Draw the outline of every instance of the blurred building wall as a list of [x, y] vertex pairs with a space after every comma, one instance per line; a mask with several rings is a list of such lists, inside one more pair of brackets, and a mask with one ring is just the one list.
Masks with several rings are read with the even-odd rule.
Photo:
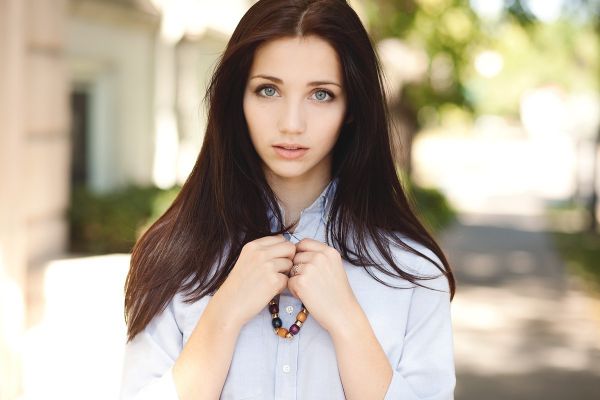
[[14, 399], [21, 390], [20, 340], [25, 324], [24, 304], [27, 267], [37, 264], [63, 251], [66, 243], [66, 224], [64, 218], [68, 197], [69, 139], [68, 135], [69, 117], [67, 102], [67, 82], [64, 52], [64, 38], [65, 0], [0, 0], [0, 137], [0, 206], [0, 399]]
[[[169, 108], [174, 116], [187, 114], [173, 127], [178, 140], [175, 152], [177, 157], [186, 152], [195, 159], [203, 135], [194, 128], [204, 129], [204, 117], [199, 102], [210, 69], [225, 45], [230, 32], [217, 32], [210, 30], [195, 38], [192, 48], [178, 50], [179, 40], [165, 43], [160, 34], [161, 17], [147, 0], [0, 0], [0, 330], [0, 400], [19, 398], [22, 393], [22, 344], [29, 317], [26, 312], [28, 300], [28, 273], [67, 251], [67, 212], [73, 183], [82, 183], [94, 191], [109, 191], [131, 184], [156, 184], [153, 169], [161, 143], [157, 143], [156, 118], [163, 106]], [[184, 179], [188, 172], [176, 158], [174, 163], [159, 165]], [[187, 101], [177, 101], [177, 92], [186, 90], [193, 95]], [[74, 174], [74, 158], [84, 170], [84, 174]], [[185, 130], [183, 119], [195, 126]], [[188, 66], [184, 53], [194, 59]], [[173, 76], [168, 77], [161, 75], [165, 70]], [[163, 91], [157, 91], [158, 84], [163, 84]], [[38, 298], [44, 294], [30, 293]], [[171, 50], [161, 51], [166, 46]]]
[[86, 179], [81, 183], [97, 192], [106, 192], [130, 184], [148, 185], [152, 183], [153, 139], [154, 44], [160, 17], [130, 1], [114, 1], [70, 0], [66, 28], [66, 45], [71, 95], [76, 94], [85, 98], [85, 105], [78, 117], [85, 120], [84, 127], [73, 134], [81, 135], [82, 148], [77, 150], [86, 152], [85, 163]]
[[184, 182], [194, 165], [203, 141], [206, 128], [207, 112], [207, 105], [202, 102], [212, 70], [216, 64], [219, 56], [224, 49], [229, 37], [228, 33], [208, 29], [199, 37], [189, 36], [183, 37], [174, 48], [175, 74], [175, 105], [179, 141], [177, 159], [177, 169], [174, 179], [180, 184]]

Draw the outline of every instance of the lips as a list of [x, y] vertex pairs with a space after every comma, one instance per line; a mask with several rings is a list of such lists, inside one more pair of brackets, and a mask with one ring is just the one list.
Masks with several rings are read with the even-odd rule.
[[308, 150], [308, 148], [303, 147], [299, 145], [293, 144], [283, 144], [279, 145], [273, 145], [275, 152], [282, 158], [290, 160], [299, 158], [303, 156]]
[[275, 147], [283, 148], [289, 150], [306, 149], [306, 147], [298, 144], [293, 144], [282, 143], [273, 145]]

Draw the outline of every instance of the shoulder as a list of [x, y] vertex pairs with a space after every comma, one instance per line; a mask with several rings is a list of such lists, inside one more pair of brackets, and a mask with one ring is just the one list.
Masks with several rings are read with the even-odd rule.
[[[416, 277], [417, 282], [424, 287], [436, 290], [449, 291], [449, 283], [444, 271], [444, 266], [440, 258], [428, 247], [422, 243], [402, 234], [396, 233], [394, 235], [388, 234], [386, 236], [388, 240], [391, 255], [393, 260], [397, 267], [410, 274]], [[390, 265], [381, 258], [381, 253], [377, 254], [378, 259], [384, 261], [382, 266], [392, 269]]]
[[[190, 301], [191, 296], [191, 292], [185, 292], [180, 288], [169, 300], [162, 311], [155, 316], [145, 329], [149, 331], [157, 330], [166, 325], [176, 327], [180, 334], [185, 334], [189, 329], [191, 324], [195, 323], [212, 297], [212, 295], [208, 294], [195, 301]], [[184, 283], [188, 282], [193, 278], [187, 277]], [[196, 289], [198, 286], [196, 283], [192, 289]]]
[[[397, 244], [390, 240], [390, 248], [395, 259], [406, 263], [406, 266], [413, 274], [424, 277], [428, 277], [440, 275], [443, 272], [439, 269], [444, 267], [440, 259], [430, 248], [415, 240], [403, 235], [398, 235], [404, 245]], [[411, 249], [420, 254], [416, 254], [410, 250]]]

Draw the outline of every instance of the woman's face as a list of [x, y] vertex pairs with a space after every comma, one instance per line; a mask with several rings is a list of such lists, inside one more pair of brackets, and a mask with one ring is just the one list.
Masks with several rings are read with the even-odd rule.
[[336, 51], [325, 41], [315, 36], [282, 38], [264, 43], [256, 51], [249, 75], [243, 101], [243, 109], [252, 142], [262, 161], [267, 180], [297, 180], [305, 182], [315, 179], [320, 180], [329, 178], [331, 173], [332, 150], [337, 140], [346, 110], [346, 99], [341, 68]]

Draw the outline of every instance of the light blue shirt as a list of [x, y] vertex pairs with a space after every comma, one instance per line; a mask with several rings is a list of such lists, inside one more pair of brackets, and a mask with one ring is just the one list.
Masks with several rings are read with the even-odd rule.
[[[443, 276], [422, 282], [437, 291], [417, 286], [404, 281], [395, 280], [374, 269], [370, 271], [384, 281], [404, 289], [393, 289], [378, 283], [362, 268], [343, 261], [349, 283], [393, 369], [393, 377], [384, 400], [444, 400], [453, 399], [455, 380], [449, 289], [447, 279]], [[296, 336], [292, 340], [281, 338], [275, 334], [271, 324], [271, 316], [266, 305], [262, 311], [241, 328], [220, 400], [332, 400], [345, 399], [332, 339], [328, 332], [310, 315]], [[192, 304], [185, 304], [180, 292], [168, 304], [165, 310], [154, 318], [126, 347], [121, 399], [155, 400], [178, 400], [172, 374], [172, 367], [212, 296], [207, 296]], [[292, 236], [286, 236], [293, 244], [306, 237], [325, 242], [325, 221], [337, 181], [332, 181], [311, 206], [302, 211], [299, 222]], [[430, 262], [403, 249], [393, 247], [392, 252], [398, 265], [420, 275], [439, 275], [439, 270]], [[293, 324], [302, 302], [285, 289], [280, 296], [279, 315], [285, 328]], [[440, 261], [429, 249], [407, 238], [405, 242], [435, 260]]]

